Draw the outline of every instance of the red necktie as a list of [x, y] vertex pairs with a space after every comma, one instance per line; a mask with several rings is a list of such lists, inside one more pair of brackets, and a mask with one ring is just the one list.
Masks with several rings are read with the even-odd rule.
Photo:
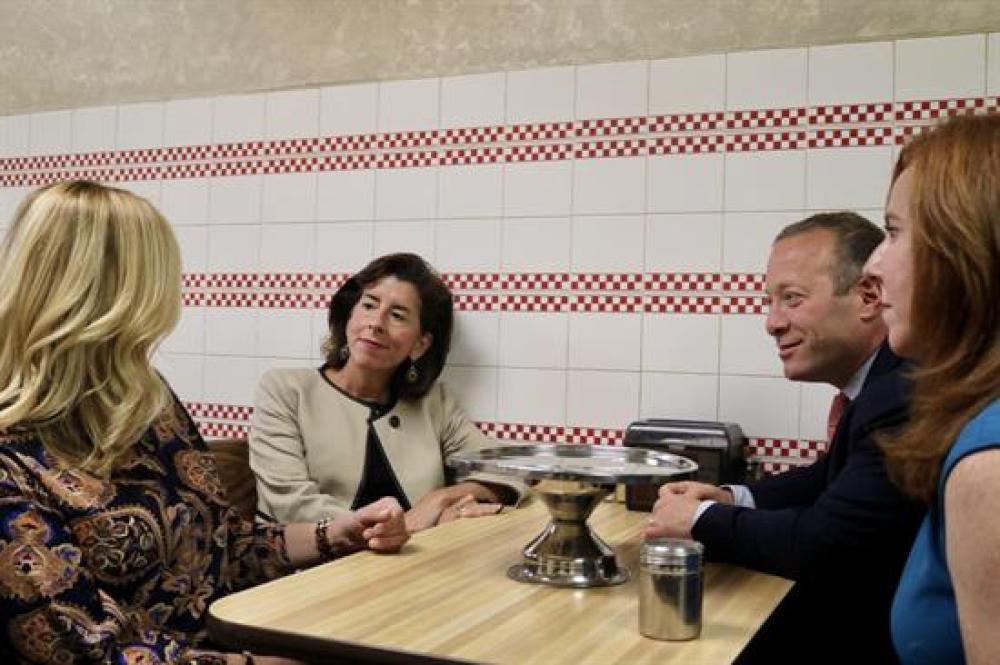
[[837, 430], [837, 427], [846, 407], [850, 401], [843, 392], [838, 392], [831, 404], [827, 421], [827, 450], [829, 450]]

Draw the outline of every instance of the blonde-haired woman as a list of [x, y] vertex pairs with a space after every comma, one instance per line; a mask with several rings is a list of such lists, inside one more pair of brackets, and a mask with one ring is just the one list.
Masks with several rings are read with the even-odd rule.
[[18, 209], [0, 252], [0, 511], [0, 611], [6, 639], [0, 645], [2, 662], [136, 662], [263, 663], [273, 659], [206, 651], [205, 617], [208, 603], [227, 593], [365, 546], [380, 551], [397, 551], [408, 537], [401, 509], [393, 499], [376, 502], [336, 521], [254, 527], [227, 504], [215, 466], [189, 416], [150, 364], [150, 353], [175, 324], [180, 308], [180, 263], [177, 245], [168, 223], [147, 201], [121, 190], [78, 180], [33, 191]]
[[914, 140], [900, 153], [886, 211], [887, 236], [865, 268], [883, 282], [884, 317], [893, 351], [917, 361], [911, 419], [903, 431], [884, 445], [888, 467], [905, 491], [931, 505], [916, 539], [895, 597], [892, 615], [893, 641], [902, 663], [1000, 663], [1000, 468], [1000, 116], [957, 118]]

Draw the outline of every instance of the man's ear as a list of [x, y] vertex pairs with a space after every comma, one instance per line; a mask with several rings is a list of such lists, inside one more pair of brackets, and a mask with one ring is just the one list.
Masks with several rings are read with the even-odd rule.
[[863, 275], [854, 288], [856, 291], [861, 301], [861, 306], [860, 317], [862, 321], [869, 322], [880, 316], [882, 308], [881, 283], [879, 279], [870, 275]]
[[415, 362], [431, 347], [433, 340], [433, 336], [431, 332], [427, 332], [422, 334], [419, 340], [415, 344], [409, 355], [411, 362]]

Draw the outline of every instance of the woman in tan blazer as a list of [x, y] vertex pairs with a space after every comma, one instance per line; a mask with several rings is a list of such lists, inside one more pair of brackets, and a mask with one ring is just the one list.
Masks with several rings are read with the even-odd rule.
[[328, 316], [330, 336], [324, 346], [326, 361], [319, 369], [276, 369], [264, 375], [258, 388], [250, 442], [252, 467], [257, 477], [259, 514], [278, 521], [320, 519], [342, 515], [383, 496], [396, 497], [406, 510], [407, 529], [415, 532], [458, 517], [470, 517], [498, 513], [504, 503], [517, 503], [524, 489], [516, 480], [480, 474], [455, 484], [445, 461], [459, 451], [487, 446], [488, 441], [437, 379], [445, 363], [451, 338], [453, 311], [451, 292], [423, 259], [413, 254], [395, 254], [378, 258], [346, 282], [331, 299]]

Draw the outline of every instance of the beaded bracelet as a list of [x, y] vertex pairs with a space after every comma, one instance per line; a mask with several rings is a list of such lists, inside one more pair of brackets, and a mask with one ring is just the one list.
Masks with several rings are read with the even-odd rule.
[[316, 546], [322, 560], [331, 560], [336, 557], [333, 547], [329, 541], [327, 534], [327, 530], [330, 523], [330, 518], [322, 518], [316, 525], [315, 530]]

